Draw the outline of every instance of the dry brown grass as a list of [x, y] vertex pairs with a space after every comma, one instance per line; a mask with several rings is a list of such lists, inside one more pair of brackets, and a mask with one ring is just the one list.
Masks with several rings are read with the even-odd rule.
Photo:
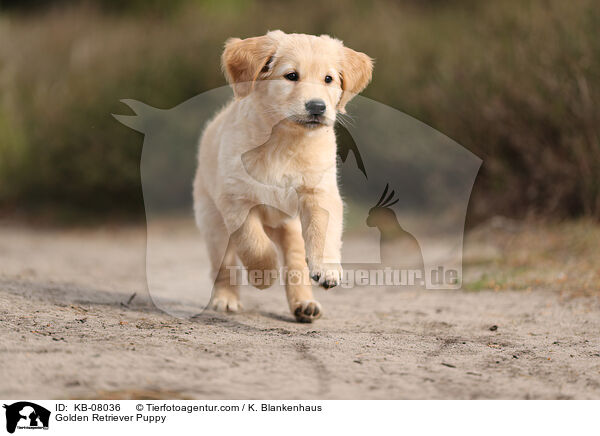
[[466, 238], [464, 264], [464, 289], [471, 290], [493, 289], [498, 291], [515, 289], [522, 290], [542, 289], [560, 291], [568, 296], [587, 295], [600, 296], [600, 226], [589, 220], [583, 220], [559, 223], [547, 223], [536, 221], [526, 221], [522, 223], [505, 219], [495, 218], [471, 231]]

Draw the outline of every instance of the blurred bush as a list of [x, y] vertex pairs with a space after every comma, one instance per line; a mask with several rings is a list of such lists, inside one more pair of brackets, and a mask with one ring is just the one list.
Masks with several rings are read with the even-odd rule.
[[198, 0], [120, 2], [111, 0], [89, 2], [0, 1], [0, 211], [37, 215], [47, 211], [104, 216], [118, 212], [140, 213], [142, 209], [139, 170], [142, 136], [116, 122], [110, 114], [128, 112], [118, 100], [131, 97], [161, 108], [170, 108], [197, 94], [224, 84], [218, 61], [224, 40], [231, 36], [248, 37], [279, 28], [287, 32], [328, 33], [376, 59], [374, 79], [364, 95], [411, 114], [459, 142], [485, 160], [471, 202], [471, 215], [477, 219], [498, 213], [517, 217], [533, 213], [559, 217], [585, 215], [600, 218], [600, 115], [598, 110], [600, 70], [600, 11], [595, 0], [478, 2], [474, 1], [377, 1], [321, 2], [309, 5], [304, 2], [261, 2]]

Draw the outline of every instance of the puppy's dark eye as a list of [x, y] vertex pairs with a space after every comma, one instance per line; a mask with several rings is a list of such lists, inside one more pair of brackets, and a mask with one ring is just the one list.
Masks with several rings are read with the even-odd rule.
[[330, 83], [334, 80], [333, 79], [330, 75], [326, 75], [324, 81], [325, 79], [325, 83]]
[[293, 81], [297, 81], [299, 78], [299, 77], [298, 73], [294, 72], [290, 72], [284, 76], [287, 80]]

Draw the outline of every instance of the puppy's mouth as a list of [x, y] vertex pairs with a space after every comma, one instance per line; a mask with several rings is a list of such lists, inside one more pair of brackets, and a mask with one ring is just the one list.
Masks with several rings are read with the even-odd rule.
[[288, 118], [293, 122], [309, 129], [316, 128], [321, 126], [328, 125], [328, 120], [324, 116], [316, 115], [310, 115], [303, 117], [293, 116]]

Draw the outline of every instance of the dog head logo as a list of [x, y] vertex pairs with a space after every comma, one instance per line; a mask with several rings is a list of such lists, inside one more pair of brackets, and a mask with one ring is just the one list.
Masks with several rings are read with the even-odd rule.
[[45, 408], [34, 403], [22, 401], [24, 402], [17, 402], [10, 405], [4, 405], [6, 417], [6, 429], [8, 433], [14, 433], [16, 429], [48, 429], [51, 412]]

